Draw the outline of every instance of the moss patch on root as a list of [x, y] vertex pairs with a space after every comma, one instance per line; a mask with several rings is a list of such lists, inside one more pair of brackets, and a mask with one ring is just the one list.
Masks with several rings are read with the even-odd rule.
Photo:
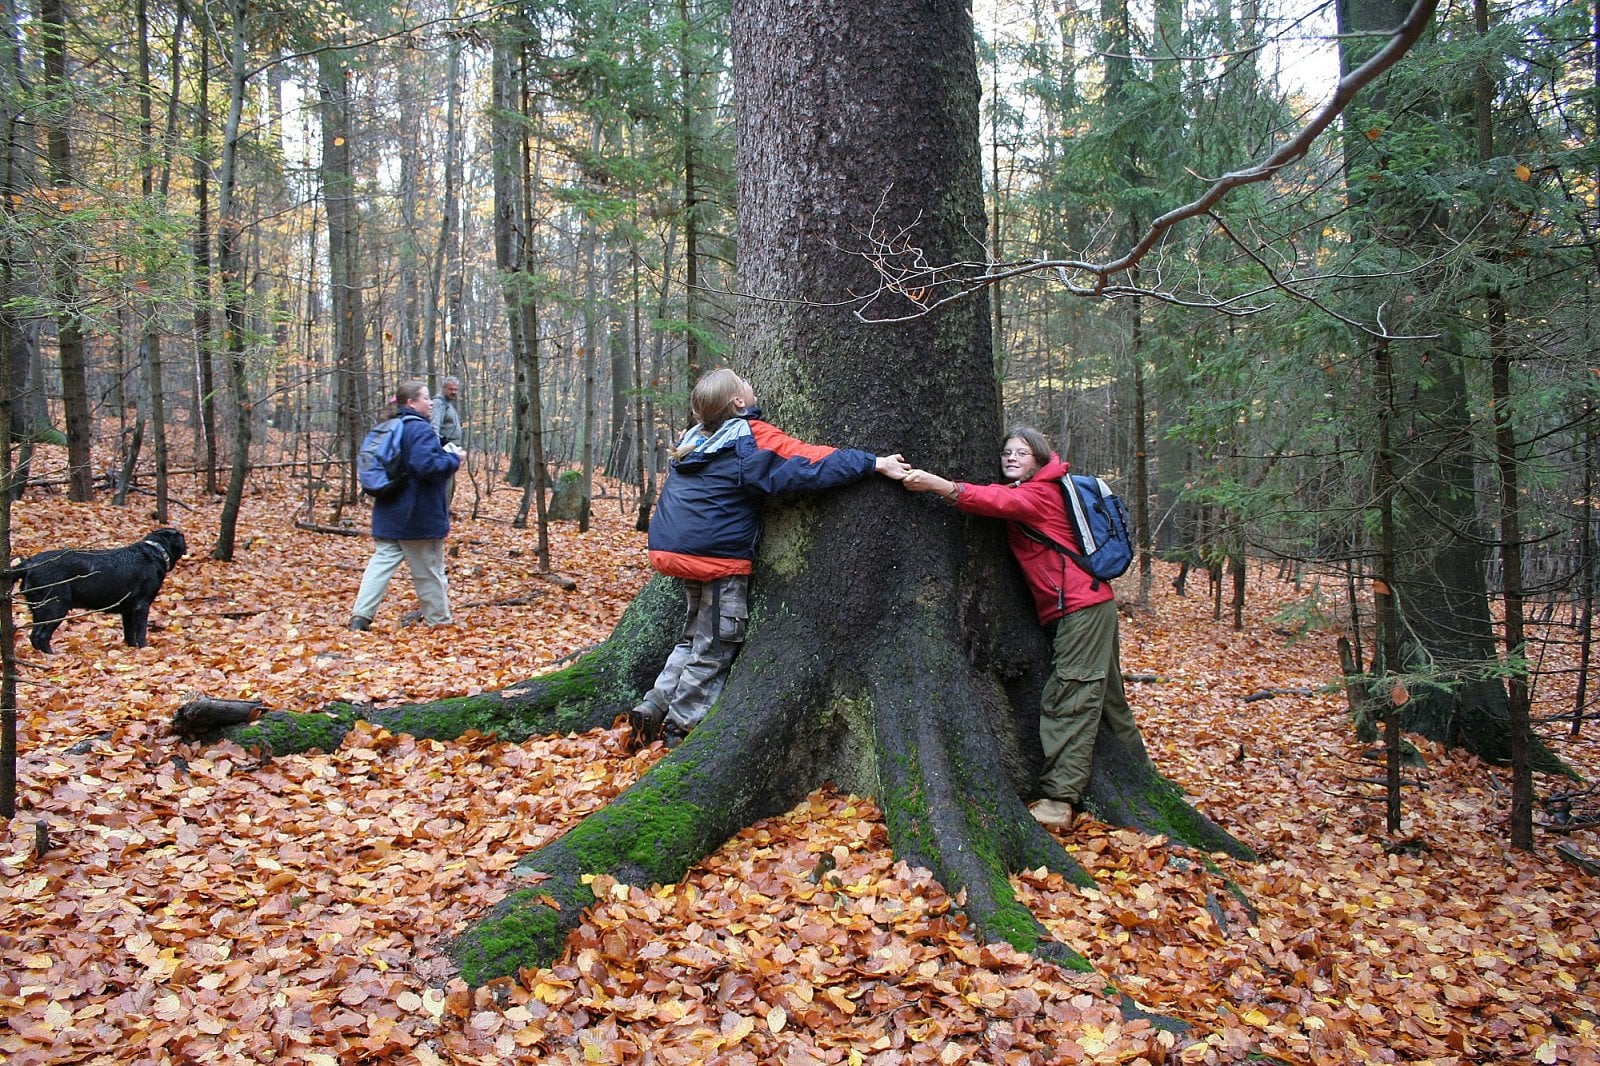
[[[587, 886], [579, 884], [557, 895], [535, 888], [519, 889], [504, 900], [491, 916], [473, 925], [451, 948], [462, 977], [468, 985], [476, 987], [498, 978], [512, 975], [525, 966], [546, 965], [560, 953], [570, 928], [562, 914], [570, 908], [573, 914], [593, 904], [596, 900]], [[546, 899], [555, 901], [559, 906], [552, 907]]]

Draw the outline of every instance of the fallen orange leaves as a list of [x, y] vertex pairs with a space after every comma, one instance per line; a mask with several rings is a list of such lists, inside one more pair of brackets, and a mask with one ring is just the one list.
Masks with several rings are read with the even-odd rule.
[[[503, 521], [516, 500], [504, 492], [451, 540], [455, 629], [396, 628], [411, 599], [402, 576], [370, 634], [343, 629], [368, 547], [364, 540], [302, 533], [267, 499], [247, 506], [237, 563], [208, 561], [217, 507], [196, 499], [182, 519], [195, 554], [174, 572], [155, 609], [151, 648], [122, 648], [115, 618], [73, 617], [48, 660], [21, 643], [21, 812], [0, 834], [0, 1057], [8, 1062], [599, 1063], [1226, 1063], [1260, 1052], [1295, 1062], [1596, 1062], [1600, 910], [1592, 882], [1547, 856], [1518, 856], [1503, 844], [1504, 794], [1493, 769], [1425, 743], [1427, 789], [1406, 793], [1407, 833], [1426, 849], [1388, 854], [1380, 809], [1336, 694], [1320, 692], [1337, 668], [1327, 633], [1290, 646], [1265, 621], [1294, 589], [1257, 576], [1246, 633], [1210, 621], [1208, 603], [1158, 592], [1151, 612], [1130, 612], [1122, 628], [1126, 669], [1164, 679], [1129, 687], [1155, 760], [1205, 808], [1264, 854], [1257, 865], [1216, 860], [1256, 910], [1253, 917], [1193, 854], [1088, 819], [1066, 841], [1097, 884], [1083, 891], [1040, 869], [1012, 878], [1019, 900], [1097, 966], [1098, 974], [1061, 973], [1001, 944], [979, 945], [930, 875], [894, 862], [874, 804], [831, 790], [743, 831], [675, 886], [637, 887], [595, 878], [596, 904], [557, 965], [477, 991], [441, 979], [445, 944], [505, 892], [517, 859], [616, 796], [662, 753], [630, 754], [619, 730], [506, 745], [480, 738], [445, 745], [360, 728], [336, 752], [260, 761], [237, 748], [180, 745], [165, 728], [177, 705], [197, 694], [312, 712], [333, 699], [385, 703], [501, 689], [602, 638], [648, 574], [639, 537], [616, 500], [599, 501], [591, 533], [555, 528], [555, 562], [579, 587], [567, 593], [533, 576], [527, 535]], [[135, 513], [46, 499], [25, 501], [16, 512], [16, 548], [127, 542], [146, 529]], [[1104, 992], [1107, 978], [1145, 1007], [1191, 1023], [1182, 1037], [1124, 1017]], [[1580, 769], [1600, 767], [1593, 738], [1574, 742], [1548, 737]], [[1318, 691], [1243, 705], [1242, 696], [1269, 687]], [[52, 849], [34, 854], [35, 822], [44, 822]], [[1566, 699], [1555, 678], [1540, 685], [1542, 699]]]

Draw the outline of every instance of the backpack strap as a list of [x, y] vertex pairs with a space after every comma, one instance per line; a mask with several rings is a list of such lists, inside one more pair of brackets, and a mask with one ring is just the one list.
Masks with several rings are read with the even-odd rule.
[[1070, 559], [1091, 578], [1091, 589], [1097, 589], [1101, 580], [1090, 571], [1085, 556], [1050, 537], [1042, 531], [1021, 522], [1014, 522], [1014, 524], [1023, 535], [1036, 542], [1044, 545]]

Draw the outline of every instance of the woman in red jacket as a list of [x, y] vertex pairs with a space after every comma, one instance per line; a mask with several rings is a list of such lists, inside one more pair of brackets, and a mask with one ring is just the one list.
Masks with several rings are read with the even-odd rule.
[[1059, 479], [1069, 471], [1043, 434], [1027, 426], [1011, 430], [999, 457], [1004, 483], [984, 485], [952, 481], [923, 470], [914, 470], [903, 481], [908, 490], [934, 492], [964, 512], [1007, 520], [1007, 539], [1033, 595], [1040, 624], [1054, 631], [1053, 669], [1041, 697], [1040, 737], [1045, 759], [1040, 780], [1042, 798], [1029, 806], [1036, 819], [1049, 826], [1071, 826], [1089, 780], [1098, 728], [1102, 720], [1135, 757], [1148, 758], [1122, 686], [1116, 604], [1110, 584], [1091, 575], [1036, 535], [1082, 551], [1068, 518]]

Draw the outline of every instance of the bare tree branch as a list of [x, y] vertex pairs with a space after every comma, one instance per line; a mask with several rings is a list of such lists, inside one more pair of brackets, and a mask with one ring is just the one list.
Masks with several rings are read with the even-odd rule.
[[[911, 320], [1002, 281], [1050, 274], [1071, 294], [1093, 298], [1147, 297], [1182, 306], [1199, 306], [1235, 315], [1256, 313], [1265, 307], [1239, 298], [1181, 298], [1163, 288], [1111, 281], [1142, 263], [1180, 222], [1210, 216], [1221, 228], [1223, 234], [1264, 270], [1271, 282], [1263, 291], [1279, 290], [1308, 302], [1361, 330], [1394, 339], [1380, 320], [1376, 324], [1360, 323], [1332, 311], [1300, 287], [1304, 279], [1284, 279], [1261, 258], [1238, 241], [1213, 211], [1217, 204], [1236, 188], [1269, 180], [1285, 168], [1305, 158], [1314, 143], [1361, 91], [1400, 59], [1418, 41], [1436, 13], [1437, 0], [1417, 0], [1386, 44], [1361, 66], [1343, 75], [1330, 99], [1298, 131], [1263, 160], [1218, 177], [1200, 196], [1157, 217], [1133, 246], [1114, 259], [1100, 262], [1066, 259], [932, 264], [913, 239], [916, 223], [889, 234], [882, 233], [876, 215], [868, 232], [869, 250], [857, 252], [871, 263], [881, 280], [878, 290], [860, 297], [856, 317], [869, 323]], [[887, 311], [882, 302], [891, 297], [903, 298], [913, 306], [904, 312]]]

